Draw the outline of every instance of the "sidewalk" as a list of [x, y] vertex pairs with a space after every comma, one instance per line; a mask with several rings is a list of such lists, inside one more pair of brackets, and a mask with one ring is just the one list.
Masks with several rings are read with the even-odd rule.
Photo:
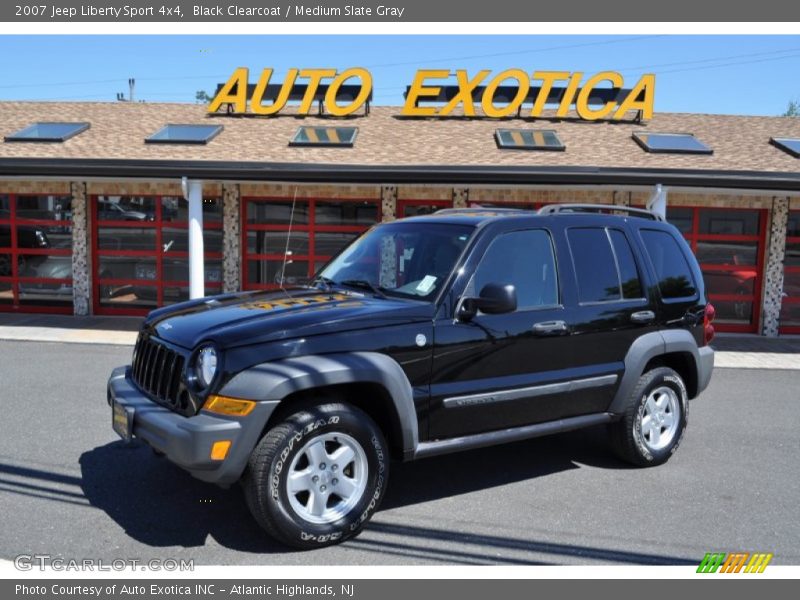
[[[0, 341], [25, 341], [122, 345], [132, 346], [135, 342], [138, 329], [143, 319], [138, 317], [80, 317], [55, 315], [12, 314], [0, 313]], [[716, 349], [715, 366], [723, 368], [783, 369], [800, 370], [800, 336], [769, 338], [754, 335], [718, 334], [711, 345]]]
[[80, 317], [61, 315], [16, 314], [0, 313], [0, 340], [103, 344], [118, 345], [134, 345], [138, 330], [143, 319], [139, 317], [104, 317], [100, 316]]

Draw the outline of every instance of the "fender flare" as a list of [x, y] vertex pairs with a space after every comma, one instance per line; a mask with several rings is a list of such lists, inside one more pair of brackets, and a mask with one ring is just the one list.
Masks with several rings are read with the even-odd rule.
[[[696, 341], [690, 332], [684, 329], [671, 329], [644, 334], [635, 340], [629, 349], [624, 360], [625, 369], [618, 389], [609, 407], [608, 411], [615, 414], [621, 414], [625, 409], [626, 402], [644, 371], [647, 364], [651, 359], [664, 354], [679, 352], [689, 353], [692, 357], [695, 370], [699, 371], [701, 361]], [[699, 373], [697, 380], [701, 381]]]
[[415, 450], [419, 441], [417, 416], [411, 384], [401, 366], [392, 358], [384, 354], [372, 352], [352, 352], [336, 354], [305, 356], [258, 364], [237, 374], [220, 389], [219, 394], [237, 398], [245, 398], [260, 402], [278, 402], [295, 392], [334, 385], [352, 383], [373, 383], [381, 385], [388, 392], [400, 423], [403, 452], [407, 453]]

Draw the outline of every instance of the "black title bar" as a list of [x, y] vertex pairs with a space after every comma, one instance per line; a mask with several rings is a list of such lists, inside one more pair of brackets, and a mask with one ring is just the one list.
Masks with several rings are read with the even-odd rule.
[[[96, 0], [92, 1], [70, 0], [17, 0], [0, 4], [0, 21], [9, 22], [237, 22], [567, 22], [795, 22], [800, 21], [800, 3], [783, 0], [761, 0], [757, 3], [734, 0], [722, 2], [707, 0], [671, 0], [667, 2], [643, 2], [639, 0], [577, 0], [565, 3], [540, 1], [495, 0], [489, 3], [475, 0], [386, 0], [386, 3], [330, 0], [319, 0], [307, 3], [277, 0], [241, 0], [234, 2], [212, 2], [192, 0]], [[602, 27], [598, 27], [597, 34], [604, 33]], [[530, 33], [543, 33], [533, 28]]]

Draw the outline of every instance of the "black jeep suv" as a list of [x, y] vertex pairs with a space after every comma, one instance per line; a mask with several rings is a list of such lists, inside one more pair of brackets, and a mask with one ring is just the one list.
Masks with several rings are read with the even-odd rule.
[[679, 231], [651, 213], [616, 207], [553, 205], [539, 211], [455, 209], [375, 226], [339, 254], [305, 287], [216, 296], [152, 311], [142, 327], [130, 365], [114, 370], [107, 388], [114, 429], [125, 439], [138, 438], [199, 479], [225, 485], [241, 480], [250, 511], [269, 535], [301, 549], [337, 543], [357, 534], [381, 503], [388, 481], [390, 459], [409, 460], [600, 424], [608, 425], [612, 447], [622, 459], [643, 467], [666, 462], [679, 445], [687, 423], [688, 402], [708, 386], [713, 366], [713, 308], [707, 303], [701, 270]]

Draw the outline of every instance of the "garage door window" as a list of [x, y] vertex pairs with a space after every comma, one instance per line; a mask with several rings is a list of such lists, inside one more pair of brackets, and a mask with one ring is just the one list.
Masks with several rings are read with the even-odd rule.
[[315, 273], [343, 248], [379, 220], [379, 200], [372, 199], [256, 198], [245, 198], [242, 204], [243, 216], [243, 279], [245, 289], [273, 289], [281, 285], [301, 285], [307, 283]]
[[[99, 314], [142, 314], [153, 308], [189, 299], [188, 232], [188, 203], [181, 198], [166, 196], [97, 196], [92, 198], [94, 221], [94, 292], [95, 311]], [[205, 198], [203, 202], [205, 274], [206, 295], [220, 293], [222, 288], [222, 201], [218, 198]]]
[[695, 254], [700, 264], [709, 298], [717, 310], [715, 325], [718, 331], [755, 332], [758, 324], [762, 283], [766, 226], [766, 211], [754, 209], [684, 207], [668, 207], [667, 219], [681, 231]]
[[800, 211], [790, 211], [784, 262], [784, 283], [783, 290], [784, 294], [780, 317], [780, 332], [788, 334], [800, 334]]
[[47, 312], [72, 312], [73, 299], [72, 282], [72, 201], [69, 195], [40, 195], [0, 194], [0, 311]]

